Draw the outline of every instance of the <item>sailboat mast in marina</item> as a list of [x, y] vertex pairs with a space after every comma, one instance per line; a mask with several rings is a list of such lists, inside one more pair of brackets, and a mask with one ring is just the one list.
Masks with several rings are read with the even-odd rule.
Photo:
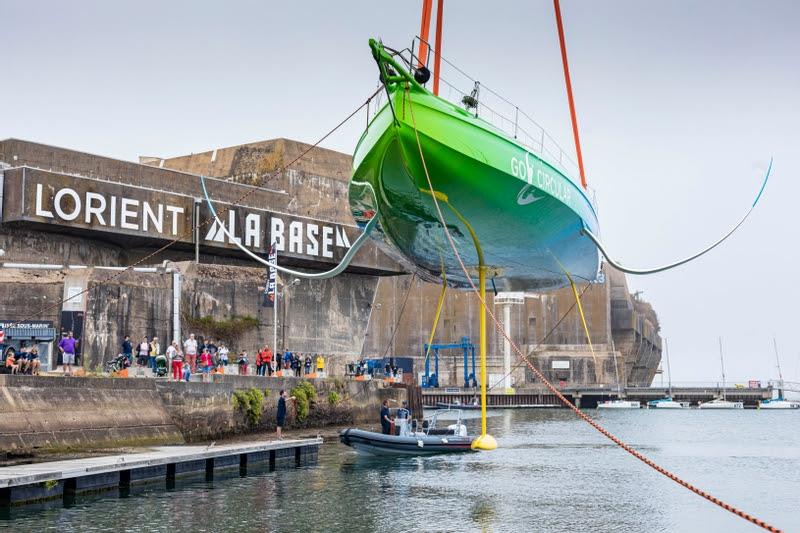
[[739, 401], [728, 401], [725, 395], [726, 381], [722, 341], [721, 337], [719, 337], [719, 349], [722, 378], [722, 384], [720, 397], [710, 401], [699, 404], [699, 409], [743, 409], [743, 402]]

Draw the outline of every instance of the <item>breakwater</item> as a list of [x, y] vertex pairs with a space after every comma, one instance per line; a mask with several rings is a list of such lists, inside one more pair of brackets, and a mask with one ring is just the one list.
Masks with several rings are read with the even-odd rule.
[[[211, 382], [171, 382], [153, 379], [93, 378], [1, 375], [0, 381], [0, 448], [7, 454], [30, 454], [40, 452], [62, 452], [104, 448], [177, 444], [217, 439], [239, 434], [274, 430], [278, 390], [292, 391], [302, 380], [298, 378], [274, 378], [216, 375]], [[404, 389], [384, 387], [381, 382], [356, 382], [332, 378], [311, 380], [317, 395], [305, 419], [298, 418], [291, 401], [287, 428], [311, 428], [337, 424], [373, 422], [384, 398], [400, 402], [407, 396]], [[234, 399], [234, 394], [256, 389], [262, 397], [260, 405], [243, 406]]]

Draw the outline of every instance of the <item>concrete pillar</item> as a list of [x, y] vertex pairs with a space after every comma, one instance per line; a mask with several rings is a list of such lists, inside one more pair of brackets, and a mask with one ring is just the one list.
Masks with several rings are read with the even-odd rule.
[[520, 292], [498, 292], [494, 299], [494, 304], [503, 306], [503, 328], [505, 335], [503, 341], [504, 350], [503, 365], [503, 381], [501, 385], [502, 389], [508, 394], [514, 394], [513, 383], [511, 373], [511, 344], [509, 339], [511, 338], [511, 305], [524, 305], [524, 293]]
[[511, 308], [510, 304], [507, 303], [503, 305], [503, 326], [505, 334], [504, 341], [504, 363], [503, 370], [504, 378], [502, 388], [507, 390], [512, 388], [511, 371], [511, 345], [509, 339], [511, 334], [510, 325]]

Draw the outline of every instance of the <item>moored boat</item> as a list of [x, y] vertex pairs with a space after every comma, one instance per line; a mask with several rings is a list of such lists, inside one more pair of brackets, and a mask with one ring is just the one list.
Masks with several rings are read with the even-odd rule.
[[609, 400], [598, 403], [597, 408], [600, 409], [640, 409], [641, 405], [639, 401], [633, 401], [622, 399], [612, 399], [614, 400]]
[[784, 384], [781, 366], [775, 337], [773, 337], [773, 344], [776, 358], [777, 368], [779, 376], [777, 397], [760, 401], [758, 407], [760, 409], [780, 410], [793, 409], [800, 409], [800, 402], [786, 400], [783, 394], [783, 388]]
[[743, 409], [743, 401], [730, 401], [723, 398], [716, 398], [710, 401], [701, 403], [698, 406], [699, 409]]
[[787, 400], [782, 397], [778, 397], [778, 398], [763, 400], [759, 402], [758, 409], [800, 409], [800, 402], [793, 401]]
[[668, 396], [668, 397], [652, 400], [647, 403], [647, 409], [682, 409], [686, 407], [685, 403], [675, 401], [673, 398]]
[[683, 409], [684, 407], [688, 407], [688, 402], [678, 402], [674, 400], [672, 394], [671, 375], [671, 371], [669, 355], [668, 340], [664, 337], [664, 350], [667, 364], [668, 384], [668, 393], [666, 397], [650, 401], [646, 404], [648, 409]]
[[699, 409], [743, 409], [743, 401], [728, 401], [725, 396], [726, 381], [722, 343], [721, 336], [719, 339], [719, 348], [721, 368], [722, 382], [721, 393], [719, 397], [707, 402], [700, 403], [698, 406]]

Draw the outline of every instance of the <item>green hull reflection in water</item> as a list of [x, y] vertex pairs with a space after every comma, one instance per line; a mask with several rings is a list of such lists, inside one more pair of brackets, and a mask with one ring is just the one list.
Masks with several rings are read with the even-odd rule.
[[598, 277], [599, 253], [591, 241], [580, 233], [584, 227], [597, 234], [598, 220], [587, 195], [559, 169], [485, 121], [424, 89], [380, 44], [369, 41], [385, 82], [389, 100], [370, 122], [354, 153], [354, 168], [349, 191], [351, 209], [355, 219], [363, 224], [377, 211], [380, 223], [373, 234], [386, 252], [428, 281], [439, 280], [443, 266], [450, 284], [466, 287], [467, 281], [444, 234], [432, 200], [415, 133], [416, 128], [427, 168], [449, 229], [471, 274], [477, 276], [478, 257], [467, 223], [473, 228], [482, 249], [488, 271], [498, 290], [549, 289], [568, 285], [564, 270], [580, 280], [591, 281]]

